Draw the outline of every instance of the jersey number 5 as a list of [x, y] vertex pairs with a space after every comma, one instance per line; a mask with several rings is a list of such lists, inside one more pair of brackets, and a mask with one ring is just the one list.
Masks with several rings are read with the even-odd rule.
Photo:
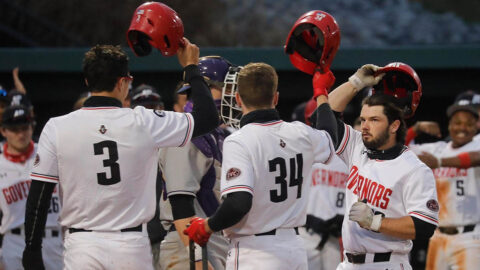
[[[297, 186], [297, 198], [301, 198], [301, 190], [303, 182], [303, 178], [302, 174], [303, 170], [303, 154], [297, 154], [295, 158], [289, 158], [289, 163], [290, 167], [287, 173], [287, 168], [286, 159], [279, 157], [269, 160], [269, 171], [274, 172], [279, 171], [279, 175], [275, 177], [275, 183], [280, 185], [280, 190], [270, 190], [270, 200], [276, 203], [281, 202], [286, 200], [288, 196], [287, 188], [291, 187]], [[286, 179], [289, 174], [290, 181], [287, 187], [287, 181]]]
[[112, 185], [120, 182], [120, 172], [119, 165], [116, 161], [118, 160], [118, 153], [117, 144], [115, 141], [105, 140], [107, 141], [102, 141], [94, 144], [94, 155], [104, 155], [104, 148], [108, 149], [109, 158], [104, 160], [103, 161], [103, 167], [110, 167], [111, 177], [107, 179], [107, 173], [103, 172], [101, 173], [97, 173], [97, 178], [98, 184], [103, 185]]

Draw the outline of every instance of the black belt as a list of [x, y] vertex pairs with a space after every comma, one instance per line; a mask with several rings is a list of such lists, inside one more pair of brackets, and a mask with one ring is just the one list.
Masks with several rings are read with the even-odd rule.
[[[123, 229], [119, 230], [122, 232], [142, 232], [142, 224], [138, 225], [139, 226]], [[71, 233], [82, 232], [92, 232], [92, 230], [79, 229], [75, 228], [69, 228], [68, 230], [71, 235]]]
[[[348, 262], [355, 264], [361, 264], [365, 263], [366, 255], [367, 254], [358, 254], [346, 253], [346, 255]], [[374, 255], [373, 262], [385, 262], [389, 261], [391, 256], [391, 252], [386, 252], [388, 253], [375, 253]]]
[[[444, 233], [445, 234], [454, 235], [460, 233], [460, 230], [457, 228], [461, 228], [461, 226], [459, 227], [439, 227], [440, 232]], [[475, 228], [476, 224], [472, 224], [464, 226], [463, 225], [463, 229], [462, 233], [465, 233], [473, 231]]]
[[[13, 234], [20, 235], [22, 234], [22, 229], [20, 228], [13, 228], [15, 229], [11, 229], [11, 233]], [[54, 237], [59, 237], [60, 233], [59, 230], [51, 230], [51, 236]], [[45, 230], [43, 233], [43, 237], [45, 237]]]
[[[274, 229], [272, 230], [267, 232], [255, 234], [253, 235], [257, 236], [273, 235], [276, 235], [276, 229]], [[299, 235], [298, 228], [299, 227], [296, 227], [292, 229], [296, 230], [295, 231], [296, 235]]]

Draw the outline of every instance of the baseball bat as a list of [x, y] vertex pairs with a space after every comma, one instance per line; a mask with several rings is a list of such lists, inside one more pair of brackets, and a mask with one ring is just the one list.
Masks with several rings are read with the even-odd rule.
[[202, 247], [202, 270], [207, 270], [208, 268], [208, 254], [207, 245], [206, 245]]
[[190, 270], [195, 270], [195, 253], [194, 248], [195, 250], [194, 242], [195, 241], [191, 240], [189, 242], [189, 250], [190, 266]]

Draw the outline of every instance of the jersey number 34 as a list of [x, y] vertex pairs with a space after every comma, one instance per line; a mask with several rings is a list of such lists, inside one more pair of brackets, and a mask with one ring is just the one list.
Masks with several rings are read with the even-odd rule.
[[[290, 158], [288, 164], [284, 158], [280, 157], [275, 158], [269, 161], [269, 172], [277, 172], [277, 176], [275, 178], [275, 184], [279, 185], [278, 189], [270, 190], [270, 201], [277, 203], [282, 202], [286, 200], [288, 196], [288, 187], [297, 187], [297, 194], [296, 199], [301, 198], [303, 179], [302, 173], [303, 171], [303, 155], [300, 153], [293, 158]], [[287, 183], [287, 178], [289, 178], [289, 183]], [[289, 165], [289, 168], [286, 166]]]

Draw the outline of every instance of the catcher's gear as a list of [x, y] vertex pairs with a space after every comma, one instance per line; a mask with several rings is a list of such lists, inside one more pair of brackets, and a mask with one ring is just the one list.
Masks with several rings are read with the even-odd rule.
[[238, 129], [240, 128], [240, 119], [242, 116], [242, 111], [241, 107], [237, 104], [235, 96], [237, 92], [238, 82], [238, 74], [242, 67], [240, 66], [231, 66], [228, 72], [225, 77], [224, 84], [222, 90], [222, 96], [220, 110], [221, 118], [223, 122], [228, 126]]
[[372, 95], [379, 94], [385, 94], [393, 96], [398, 100], [398, 103], [404, 111], [404, 117], [409, 118], [413, 116], [419, 104], [422, 93], [422, 85], [419, 77], [413, 68], [405, 63], [397, 62], [393, 62], [378, 70], [377, 74], [385, 73], [385, 74], [380, 82], [373, 87], [372, 91]]
[[45, 269], [43, 260], [42, 255], [42, 250], [40, 249], [36, 250], [32, 250], [27, 248], [23, 251], [22, 260], [22, 266], [27, 270], [31, 270], [29, 269], [36, 270], [43, 270]]
[[326, 72], [322, 73], [318, 71], [315, 72], [312, 80], [313, 88], [313, 98], [316, 99], [319, 95], [324, 95], [328, 97], [328, 92], [333, 85], [335, 81], [335, 77], [332, 72], [329, 70]]
[[190, 224], [188, 228], [184, 230], [184, 234], [189, 236], [190, 239], [201, 246], [205, 246], [207, 243], [210, 237], [211, 233], [207, 232], [205, 229], [205, 225], [206, 219], [195, 217], [190, 222]]
[[127, 43], [137, 56], [145, 56], [151, 53], [152, 46], [156, 48], [165, 56], [171, 56], [175, 55], [179, 47], [183, 45], [183, 38], [184, 30], [183, 23], [175, 11], [163, 3], [155, 2], [146, 2], [136, 9], [131, 21], [130, 26], [127, 32]]
[[376, 214], [375, 216], [373, 209], [368, 206], [365, 199], [363, 201], [359, 201], [354, 203], [351, 208], [349, 215], [349, 219], [358, 223], [362, 228], [378, 232], [380, 228], [382, 219], [382, 214]]
[[317, 10], [313, 10], [304, 14], [296, 21], [287, 38], [285, 47], [285, 51], [289, 56], [291, 62], [296, 68], [305, 73], [313, 75], [317, 68], [323, 73], [329, 70], [340, 44], [340, 30], [338, 25], [334, 18], [329, 14], [323, 11]]
[[[214, 86], [220, 89], [223, 87], [225, 78], [228, 71], [231, 66], [233, 66], [229, 61], [224, 58], [220, 56], [206, 56], [200, 58], [198, 66], [201, 74], [204, 78], [206, 83], [210, 86]], [[184, 93], [191, 89], [191, 86], [188, 84], [186, 84], [178, 90], [177, 93]]]

